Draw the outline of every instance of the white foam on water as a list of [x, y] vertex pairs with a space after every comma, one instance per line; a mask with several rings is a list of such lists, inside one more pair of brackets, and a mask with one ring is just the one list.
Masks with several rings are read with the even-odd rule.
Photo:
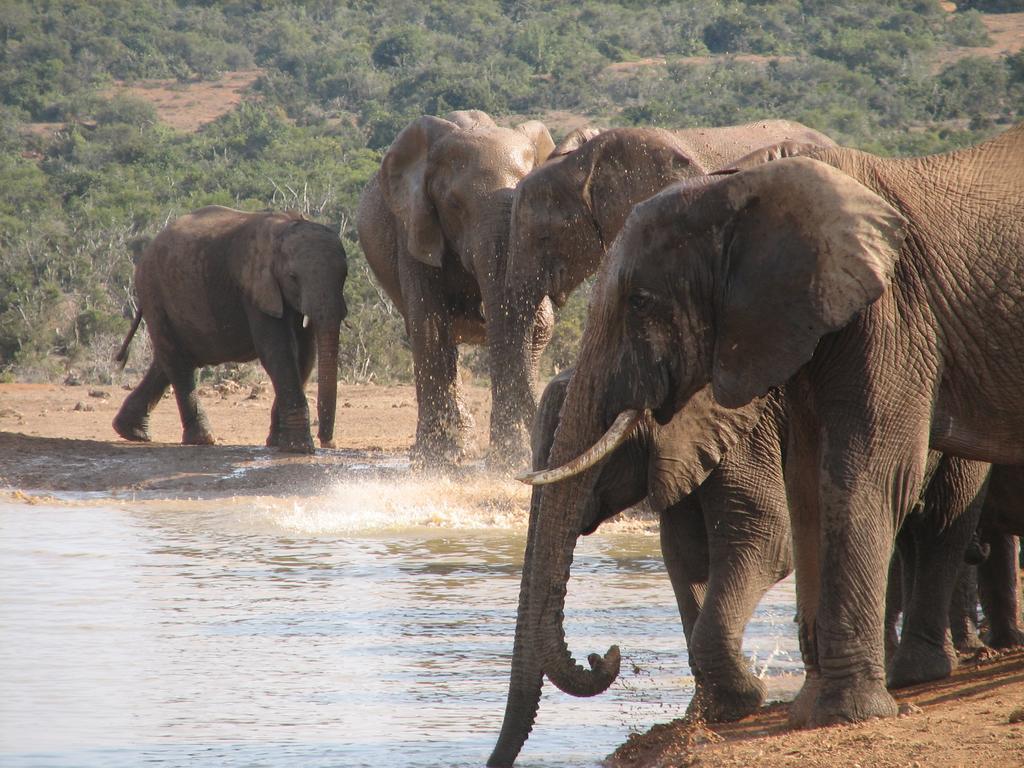
[[[412, 474], [339, 481], [316, 495], [270, 496], [266, 495], [159, 499], [97, 493], [82, 494], [74, 493], [16, 491], [0, 495], [0, 499], [14, 503], [77, 507], [87, 506], [126, 505], [149, 513], [187, 515], [204, 527], [223, 528], [243, 533], [292, 534], [310, 536], [356, 535], [424, 529], [474, 530], [525, 530], [528, 525], [531, 488], [510, 478], [481, 472], [460, 477], [428, 477]], [[599, 534], [656, 533], [657, 517], [642, 510], [630, 510], [602, 524]]]
[[413, 477], [399, 480], [378, 479], [340, 482], [321, 495], [307, 498], [265, 499], [253, 509], [256, 514], [266, 516], [264, 521], [282, 529], [309, 535], [349, 534], [429, 528], [464, 529], [509, 529], [526, 528], [530, 491], [514, 481], [482, 475], [468, 479], [421, 479]]

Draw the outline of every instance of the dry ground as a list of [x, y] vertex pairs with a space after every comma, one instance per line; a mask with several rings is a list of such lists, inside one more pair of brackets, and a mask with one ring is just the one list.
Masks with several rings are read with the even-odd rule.
[[[130, 444], [117, 439], [109, 425], [126, 392], [118, 387], [4, 384], [0, 385], [0, 490], [7, 488], [6, 501], [33, 500], [32, 492], [105, 491], [162, 496], [236, 494], [295, 494], [297, 489], [314, 489], [344, 474], [355, 463], [392, 463], [402, 458], [414, 438], [416, 409], [412, 387], [340, 386], [336, 436], [339, 447], [309, 457], [288, 455], [262, 448], [269, 419], [270, 395], [264, 385], [241, 387], [230, 384], [201, 387], [201, 398], [220, 444], [210, 447], [179, 446], [180, 428], [174, 401], [167, 397], [153, 413], [153, 444]], [[951, 679], [901, 692], [900, 700], [921, 709], [899, 719], [794, 733], [785, 729], [785, 705], [774, 705], [741, 722], [707, 729], [678, 722], [654, 727], [649, 733], [634, 737], [607, 761], [614, 768], [650, 768], [654, 766], [800, 766], [945, 767], [1020, 768], [1024, 761], [1024, 651], [969, 662]], [[489, 396], [483, 388], [469, 386], [466, 398], [475, 417], [478, 441], [485, 441]]]

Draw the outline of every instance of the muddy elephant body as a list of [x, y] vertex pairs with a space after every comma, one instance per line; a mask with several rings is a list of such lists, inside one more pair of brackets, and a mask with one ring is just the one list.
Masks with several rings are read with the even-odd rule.
[[339, 329], [347, 311], [342, 292], [348, 266], [338, 234], [293, 212], [249, 213], [212, 205], [180, 217], [158, 234], [146, 247], [136, 265], [135, 279], [140, 311], [117, 359], [126, 361], [128, 346], [141, 319], [145, 319], [155, 358], [140, 383], [125, 400], [114, 421], [114, 430], [125, 439], [148, 441], [148, 415], [169, 385], [173, 385], [183, 427], [183, 444], [212, 444], [213, 436], [195, 394], [197, 367], [260, 359], [276, 390], [267, 444], [291, 451], [313, 451], [304, 385], [318, 359], [318, 438], [324, 447], [332, 446], [336, 405]]
[[510, 255], [504, 282], [506, 310], [503, 324], [497, 328], [494, 341], [500, 362], [494, 396], [492, 422], [506, 443], [514, 445], [516, 430], [530, 429], [536, 403], [533, 391], [539, 349], [532, 327], [538, 311], [549, 304], [562, 307], [570, 294], [602, 264], [606, 251], [634, 205], [678, 180], [701, 176], [756, 152], [777, 156], [802, 152], [814, 147], [835, 146], [830, 137], [799, 123], [782, 120], [765, 120], [743, 125], [673, 131], [633, 128], [595, 132], [578, 131], [566, 138], [548, 162], [531, 173], [517, 188], [513, 206]]
[[[658, 514], [663, 559], [676, 597], [696, 686], [687, 714], [710, 721], [735, 720], [759, 708], [765, 696], [765, 685], [751, 671], [741, 651], [744, 629], [763, 593], [792, 571], [789, 523], [782, 472], [780, 442], [785, 430], [783, 405], [776, 397], [755, 414], [723, 413], [710, 402], [699, 418], [717, 419], [720, 428], [711, 441], [695, 449], [686, 439], [693, 425], [685, 416], [662, 426], [647, 418], [604, 462], [585, 501], [580, 533], [591, 534], [604, 520], [648, 498]], [[572, 371], [567, 369], [550, 381], [542, 394], [531, 437], [534, 470], [545, 469]], [[534, 486], [532, 508], [538, 507], [545, 485]]]
[[[883, 619], [887, 569], [896, 532], [921, 495], [929, 448], [968, 460], [1012, 464], [1024, 463], [1024, 350], [1018, 342], [1024, 321], [1024, 136], [1023, 124], [977, 147], [932, 157], [892, 159], [846, 149], [827, 149], [763, 164], [730, 175], [679, 183], [635, 207], [609, 254], [591, 306], [579, 360], [549, 459], [557, 466], [601, 439], [608, 424], [627, 430], [648, 408], [660, 424], [691, 408], [691, 399], [710, 386], [716, 401], [726, 408], [743, 408], [784, 384], [787, 398], [786, 484], [797, 578], [799, 634], [807, 677], [789, 712], [793, 725], [814, 726], [896, 714], [896, 705], [884, 686]], [[525, 573], [518, 637], [531, 638], [535, 651], [518, 661], [517, 683], [524, 690], [543, 674], [577, 690], [601, 691], [617, 675], [617, 653], [589, 657], [591, 670], [576, 664], [565, 646], [560, 617], [578, 518], [564, 528], [531, 538], [527, 551], [539, 570], [560, 576], [556, 584], [533, 584]], [[556, 518], [578, 507], [597, 469], [546, 489], [537, 516]]]
[[[495, 320], [503, 311], [501, 288], [507, 257], [509, 219], [513, 189], [522, 177], [547, 158], [554, 146], [545, 126], [534, 120], [513, 128], [498, 127], [484, 112], [454, 112], [445, 119], [427, 116], [414, 121], [399, 134], [383, 158], [381, 169], [368, 184], [360, 200], [356, 223], [360, 241], [371, 270], [404, 318], [413, 356], [418, 409], [415, 456], [419, 463], [445, 465], [456, 462], [464, 451], [466, 434], [471, 421], [459, 395], [457, 372], [458, 343], [490, 343]], [[550, 335], [554, 319], [550, 307], [540, 307], [531, 322], [531, 331], [542, 346]], [[494, 450], [501, 442], [492, 432]]]

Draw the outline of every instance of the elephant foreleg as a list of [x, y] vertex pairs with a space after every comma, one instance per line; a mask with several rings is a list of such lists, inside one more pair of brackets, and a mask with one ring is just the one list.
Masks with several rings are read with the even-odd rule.
[[1015, 533], [1020, 533], [1024, 527], [1024, 517], [1020, 513], [1020, 497], [1024, 484], [1024, 471], [1021, 467], [995, 466], [992, 473], [979, 532], [982, 541], [990, 545], [989, 557], [978, 566], [979, 596], [989, 622], [989, 630], [984, 640], [992, 647], [1001, 648], [1024, 644], [1024, 630], [1021, 625], [1018, 542]]
[[960, 567], [949, 611], [949, 617], [952, 640], [955, 648], [959, 653], [968, 654], [977, 652], [985, 647], [978, 633], [978, 594], [977, 565], [965, 563]]
[[113, 421], [113, 429], [125, 440], [148, 442], [151, 438], [148, 431], [149, 414], [163, 396], [171, 382], [159, 364], [154, 360], [140, 382], [126, 398]]
[[461, 400], [458, 386], [457, 365], [458, 352], [453, 332], [451, 315], [443, 301], [444, 295], [440, 271], [417, 263], [407, 264], [401, 275], [402, 291], [407, 303], [406, 325], [412, 348], [418, 409], [416, 441], [412, 451], [413, 460], [417, 465], [444, 467], [456, 463], [463, 453], [465, 436], [472, 422]]
[[297, 338], [294, 329], [287, 319], [290, 314], [286, 311], [285, 319], [275, 319], [254, 309], [250, 313], [250, 327], [258, 356], [274, 387], [275, 395], [271, 413], [271, 426], [266, 445], [293, 452], [313, 453], [313, 443], [310, 434], [308, 404], [305, 395], [301, 373]]
[[709, 721], [736, 720], [759, 708], [767, 691], [763, 682], [754, 674], [742, 652], [743, 632], [764, 592], [790, 572], [792, 560], [789, 539], [789, 516], [782, 473], [778, 434], [773, 419], [764, 419], [747, 440], [735, 445], [698, 491], [708, 533], [709, 570], [707, 595], [690, 644], [690, 654], [697, 661], [701, 696], [690, 706]]
[[688, 648], [705, 600], [709, 567], [707, 537], [703, 516], [697, 496], [693, 493], [660, 514], [660, 537], [663, 559], [672, 585]]
[[1021, 626], [1021, 616], [1019, 596], [1017, 537], [1000, 532], [984, 532], [984, 541], [992, 547], [987, 561], [978, 566], [979, 596], [989, 624], [984, 640], [989, 647], [1000, 649], [1024, 645], [1024, 631]]
[[899, 537], [901, 542], [908, 536], [912, 557], [904, 560], [905, 566], [913, 571], [905, 597], [905, 617], [899, 645], [887, 669], [887, 682], [890, 687], [899, 687], [947, 677], [958, 664], [949, 629], [949, 609], [959, 568], [981, 512], [981, 492], [990, 467], [986, 464], [943, 456], [924, 495], [922, 510], [909, 516]]

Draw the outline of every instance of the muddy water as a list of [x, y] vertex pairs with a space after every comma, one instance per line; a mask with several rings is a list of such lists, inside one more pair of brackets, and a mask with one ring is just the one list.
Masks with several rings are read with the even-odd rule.
[[[493, 746], [503, 711], [525, 532], [523, 491], [495, 482], [435, 483], [390, 480], [345, 483], [315, 497], [160, 501], [104, 498], [22, 500], [0, 495], [0, 766], [482, 766]], [[641, 524], [618, 523], [580, 543], [567, 606], [567, 635], [577, 659], [617, 642], [623, 650], [623, 675], [606, 695], [577, 701], [546, 685], [539, 718], [519, 762], [524, 766], [592, 766], [631, 732], [681, 715], [693, 691], [678, 616], [653, 531]], [[783, 582], [764, 599], [746, 636], [745, 649], [776, 695], [792, 690], [800, 672], [793, 625], [793, 583]]]

